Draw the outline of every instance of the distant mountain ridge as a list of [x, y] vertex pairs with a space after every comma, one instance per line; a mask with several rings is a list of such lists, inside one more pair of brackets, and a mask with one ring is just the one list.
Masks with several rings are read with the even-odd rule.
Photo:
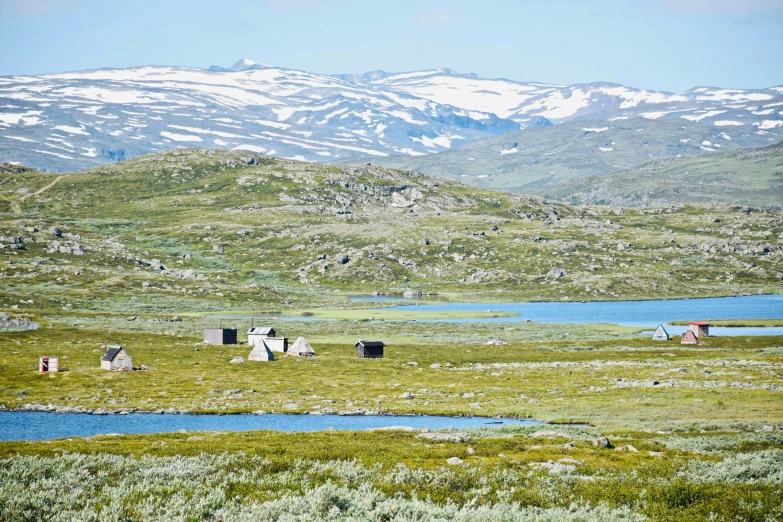
[[246, 150], [308, 161], [341, 161], [352, 157], [383, 158], [391, 156], [416, 157], [456, 149], [524, 128], [561, 124], [583, 117], [608, 122], [637, 118], [653, 121], [699, 122], [715, 128], [741, 128], [748, 133], [773, 137], [783, 125], [783, 87], [749, 90], [698, 88], [682, 93], [662, 93], [603, 83], [568, 86], [485, 78], [444, 69], [403, 73], [374, 71], [358, 74], [316, 74], [277, 67], [244, 59], [227, 68], [139, 67], [40, 75], [0, 77], [0, 160], [52, 171], [71, 171], [164, 149], [193, 146]]

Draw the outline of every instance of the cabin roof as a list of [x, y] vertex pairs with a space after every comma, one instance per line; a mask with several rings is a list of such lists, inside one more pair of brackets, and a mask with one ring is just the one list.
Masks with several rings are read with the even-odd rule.
[[249, 330], [248, 329], [248, 334], [265, 335], [274, 335], [275, 333], [275, 329], [270, 327], [254, 327]]
[[709, 326], [710, 324], [709, 322], [701, 321], [693, 321], [689, 322], [690, 325], [705, 326]]
[[365, 347], [378, 347], [383, 348], [385, 345], [385, 343], [381, 341], [375, 340], [360, 340], [354, 345], [355, 347], [361, 345]]
[[118, 345], [111, 345], [106, 351], [100, 361], [109, 361], [109, 362], [113, 361], [120, 352], [123, 351], [123, 347]]

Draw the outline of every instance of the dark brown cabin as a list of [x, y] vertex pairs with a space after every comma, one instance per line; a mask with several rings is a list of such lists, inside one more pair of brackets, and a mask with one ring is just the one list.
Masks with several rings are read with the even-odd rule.
[[355, 345], [358, 358], [384, 358], [384, 350], [385, 344], [381, 341], [376, 341], [360, 340]]

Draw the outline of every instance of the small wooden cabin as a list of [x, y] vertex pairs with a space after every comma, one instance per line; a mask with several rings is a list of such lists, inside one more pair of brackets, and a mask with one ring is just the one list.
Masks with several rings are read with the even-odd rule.
[[116, 345], [110, 345], [101, 359], [101, 367], [106, 370], [132, 370], [132, 360], [130, 356], [122, 346]]
[[204, 330], [204, 342], [215, 345], [237, 345], [237, 328], [208, 328]]
[[689, 323], [689, 329], [694, 333], [697, 338], [709, 337], [709, 327], [711, 325], [707, 322], [701, 321], [693, 321]]
[[57, 373], [59, 370], [59, 358], [51, 356], [40, 356], [39, 359], [39, 372], [43, 374], [48, 373]]
[[699, 341], [697, 337], [692, 330], [688, 330], [682, 335], [681, 344], [699, 344]]
[[662, 324], [659, 324], [652, 336], [652, 340], [657, 341], [665, 341], [670, 339], [669, 335]]
[[385, 344], [381, 341], [359, 340], [355, 345], [357, 356], [359, 358], [384, 358], [384, 350]]

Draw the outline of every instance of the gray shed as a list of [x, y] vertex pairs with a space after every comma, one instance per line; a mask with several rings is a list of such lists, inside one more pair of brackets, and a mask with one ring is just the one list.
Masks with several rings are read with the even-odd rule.
[[208, 328], [204, 330], [204, 342], [215, 345], [233, 345], [237, 344], [237, 328]]
[[122, 346], [116, 345], [110, 345], [101, 359], [101, 368], [108, 370], [132, 370], [132, 359]]
[[359, 340], [355, 345], [357, 356], [359, 358], [384, 358], [384, 350], [385, 344], [381, 341]]

